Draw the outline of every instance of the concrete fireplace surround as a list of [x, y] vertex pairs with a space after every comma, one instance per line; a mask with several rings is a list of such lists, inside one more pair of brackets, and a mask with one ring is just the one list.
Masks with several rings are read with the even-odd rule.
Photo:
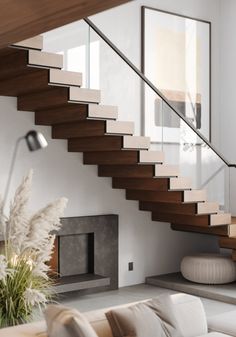
[[61, 219], [62, 225], [61, 230], [57, 233], [58, 243], [58, 271], [60, 275], [56, 289], [57, 293], [62, 293], [72, 291], [79, 290], [84, 294], [94, 292], [118, 289], [118, 215], [97, 215], [95, 216], [70, 217]]

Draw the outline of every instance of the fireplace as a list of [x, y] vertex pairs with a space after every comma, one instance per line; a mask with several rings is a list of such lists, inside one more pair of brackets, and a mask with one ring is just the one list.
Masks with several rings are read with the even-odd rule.
[[118, 215], [99, 215], [95, 216], [71, 217], [61, 219], [62, 225], [60, 231], [56, 233], [55, 248], [50, 265], [53, 271], [53, 275], [56, 276], [56, 292], [61, 293], [78, 290], [84, 293], [89, 293], [93, 292], [110, 290], [118, 288]]

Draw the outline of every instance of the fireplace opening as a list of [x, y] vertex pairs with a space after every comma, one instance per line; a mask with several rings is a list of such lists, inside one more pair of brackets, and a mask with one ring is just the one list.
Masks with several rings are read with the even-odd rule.
[[57, 293], [61, 293], [78, 290], [86, 291], [89, 293], [92, 291], [101, 291], [117, 289], [118, 285], [118, 217], [115, 215], [102, 215], [100, 216], [76, 217], [61, 219], [62, 223], [62, 227], [57, 234], [55, 241], [55, 249], [51, 260], [49, 263], [52, 271], [52, 275], [56, 278], [56, 289]]
[[94, 274], [94, 233], [86, 233], [84, 234], [72, 235], [68, 235], [59, 237], [59, 251], [58, 272], [60, 277], [76, 275], [87, 274]]

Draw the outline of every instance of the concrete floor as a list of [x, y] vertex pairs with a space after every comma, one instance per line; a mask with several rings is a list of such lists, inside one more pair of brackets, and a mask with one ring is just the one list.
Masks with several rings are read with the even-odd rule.
[[[141, 284], [137, 285], [126, 287], [121, 288], [118, 290], [95, 294], [80, 296], [79, 293], [72, 293], [64, 295], [59, 302], [67, 306], [73, 307], [77, 309], [82, 312], [100, 309], [123, 304], [130, 303], [140, 300], [148, 299], [159, 295], [165, 293], [173, 294], [177, 292], [159, 287], [145, 284]], [[220, 302], [203, 298], [202, 299], [207, 316], [210, 316], [229, 311], [236, 310], [236, 305]]]

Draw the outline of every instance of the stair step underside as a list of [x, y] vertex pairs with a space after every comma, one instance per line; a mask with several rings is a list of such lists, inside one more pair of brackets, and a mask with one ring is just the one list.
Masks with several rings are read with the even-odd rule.
[[[18, 95], [18, 106], [19, 110], [26, 111], [31, 111], [46, 110], [63, 107], [63, 108], [67, 105], [85, 104], [94, 103], [98, 104], [100, 100], [100, 91], [98, 90], [86, 89], [73, 86], [72, 87], [60, 86], [48, 86], [48, 89], [43, 91], [38, 92], [34, 92], [29, 94]], [[96, 110], [93, 108], [91, 109], [94, 111]], [[100, 111], [101, 107], [97, 110]]]
[[110, 151], [120, 151], [121, 149], [125, 151], [128, 150], [135, 150], [148, 149], [149, 145], [149, 138], [145, 137], [131, 136], [121, 136], [108, 135], [104, 136], [96, 137], [94, 136], [68, 139], [68, 152], [79, 152]]
[[[130, 178], [122, 177], [124, 178], [118, 177], [113, 177], [112, 180], [112, 187], [116, 189], [121, 189], [142, 190], [163, 191], [168, 191], [169, 185], [169, 178]], [[124, 153], [126, 152], [125, 150]]]
[[225, 225], [209, 227], [204, 227], [188, 225], [178, 224], [171, 224], [171, 229], [177, 231], [192, 232], [205, 234], [216, 235], [226, 237], [236, 237], [236, 226], [235, 224], [231, 225]]
[[139, 151], [131, 150], [127, 150], [125, 151], [122, 150], [118, 151], [102, 151], [88, 152], [84, 152], [83, 159], [84, 157], [84, 164], [91, 165], [134, 165], [139, 163]]
[[[167, 213], [178, 214], [193, 215], [214, 214], [216, 213], [217, 207], [213, 208], [211, 204], [211, 203], [206, 202], [184, 203], [176, 203], [154, 202], [145, 202], [141, 201], [139, 204], [139, 209], [141, 210], [154, 212]], [[204, 212], [201, 206], [201, 204], [207, 204], [205, 205], [204, 206]]]
[[9, 47], [20, 48], [27, 49], [42, 50], [43, 48], [43, 36], [41, 35], [40, 35], [33, 37], [13, 44]]
[[133, 123], [125, 122], [110, 121], [98, 120], [83, 120], [85, 121], [80, 121], [72, 123], [59, 124], [53, 125], [52, 130], [52, 137], [60, 139], [66, 139], [82, 137], [91, 136], [102, 136], [107, 135], [108, 138], [110, 132], [113, 136], [116, 132], [117, 135], [128, 133], [133, 131]]
[[47, 52], [43, 52], [36, 50], [28, 50], [28, 65], [34, 67], [41, 67], [61, 69], [63, 68], [63, 55], [59, 54], [51, 53]]
[[71, 152], [86, 152], [103, 151], [101, 152], [108, 151], [119, 151], [122, 149], [123, 145], [123, 137], [121, 136], [101, 136], [99, 137], [93, 137], [73, 138], [68, 140], [68, 151]]
[[[126, 198], [129, 200], [135, 200], [151, 202], [157, 202], [178, 203], [182, 203], [187, 202], [187, 204], [189, 200], [185, 201], [184, 196], [184, 191], [151, 191], [131, 190], [127, 190], [126, 193]], [[195, 203], [199, 201], [197, 197], [195, 201]]]
[[144, 178], [149, 178], [153, 177], [154, 171], [154, 165], [103, 165], [99, 165], [98, 168], [98, 175], [102, 177], [125, 177]]
[[[180, 187], [182, 183], [182, 188], [178, 188], [178, 191], [182, 191], [186, 189], [186, 187], [183, 183], [183, 182], [182, 178], [164, 177], [158, 177], [138, 179], [132, 178], [124, 178], [126, 177], [121, 178], [117, 177], [119, 178], [113, 178], [113, 187], [116, 188], [122, 188], [138, 190], [157, 191], [159, 190], [170, 191], [170, 185], [172, 180], [178, 181], [179, 178], [182, 182], [178, 183], [179, 187]], [[175, 191], [175, 189], [172, 190]], [[162, 183], [165, 182], [164, 184]]]
[[95, 120], [112, 119], [116, 119], [117, 115], [117, 107], [110, 106], [106, 106], [94, 104], [64, 104], [66, 105], [48, 109], [36, 110], [35, 115], [35, 123], [38, 125], [52, 125], [69, 123], [76, 122], [82, 120], [90, 119], [91, 115], [96, 116]]
[[[65, 87], [67, 93], [66, 98], [66, 104], [68, 100], [68, 85], [76, 85], [72, 83], [77, 83], [79, 86], [79, 77], [77, 81], [77, 76], [71, 76], [70, 72], [58, 70], [59, 69], [35, 68], [28, 68], [21, 72], [21, 74], [17, 74], [14, 78], [4, 79], [0, 80], [0, 94], [8, 96], [17, 96], [35, 94], [39, 92], [43, 92], [48, 91], [52, 94], [52, 90], [59, 86]], [[52, 77], [53, 83], [52, 84], [48, 78], [52, 70], [56, 72], [62, 73], [62, 76], [58, 76]]]
[[179, 224], [195, 226], [205, 227], [212, 226], [227, 225], [230, 223], [231, 219], [231, 215], [229, 214], [217, 214], [197, 215], [175, 214], [165, 213], [161, 213], [153, 212], [152, 215], [152, 220], [155, 221], [160, 221], [169, 222], [175, 224]]
[[35, 124], [38, 125], [45, 125], [49, 126], [59, 124], [63, 124], [67, 122], [69, 123], [76, 122], [83, 120], [86, 120], [88, 116], [88, 105], [84, 104], [66, 104], [63, 106], [61, 106], [48, 109], [36, 110], [35, 113]]
[[236, 262], [236, 250], [233, 250], [232, 253], [232, 260]]
[[[98, 171], [101, 176], [116, 177], [128, 177], [141, 178], [166, 177], [174, 175], [176, 175], [176, 171], [171, 171], [169, 167], [165, 165], [158, 164], [150, 165], [146, 164], [144, 165], [138, 164], [140, 165], [122, 165], [124, 166], [118, 165], [100, 165]], [[158, 171], [157, 166], [161, 166], [166, 167], [166, 171]], [[171, 192], [169, 193], [175, 193], [173, 192], [175, 191]]]
[[[135, 165], [140, 164], [140, 155], [141, 152], [148, 152], [150, 151], [143, 150], [139, 151], [131, 150], [120, 150], [119, 152], [115, 151], [108, 151], [88, 152], [84, 153], [84, 164], [95, 165], [127, 165], [125, 164]], [[153, 161], [155, 158], [158, 162], [158, 155], [154, 156], [153, 157]], [[161, 160], [163, 156], [159, 156], [159, 160]], [[142, 164], [148, 164], [146, 163], [141, 163]]]

